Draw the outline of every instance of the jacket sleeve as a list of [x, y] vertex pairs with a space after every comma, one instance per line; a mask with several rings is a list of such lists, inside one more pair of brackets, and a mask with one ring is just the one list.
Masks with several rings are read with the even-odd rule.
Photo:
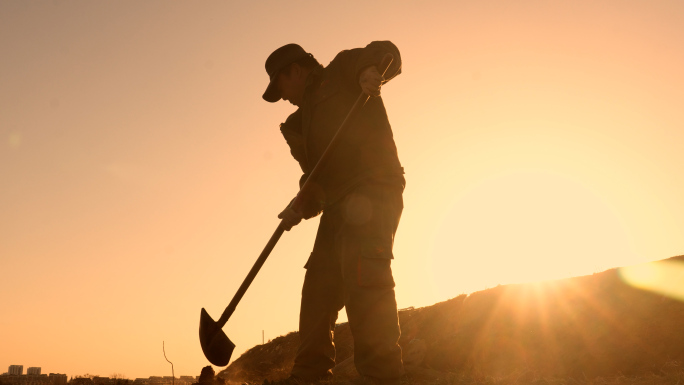
[[[285, 122], [280, 125], [280, 129], [290, 149], [291, 154], [298, 162], [304, 174], [300, 177], [299, 184], [300, 191], [311, 171], [307, 160], [304, 141], [301, 131], [301, 112], [299, 109], [289, 116]], [[309, 219], [318, 215], [322, 211], [323, 201], [319, 187], [315, 184], [303, 192], [302, 205], [298, 208], [303, 214], [305, 219]], [[292, 203], [291, 201], [288, 206]]]
[[298, 109], [287, 118], [285, 122], [280, 124], [280, 130], [289, 147], [291, 155], [299, 163], [300, 167], [305, 174], [310, 172], [307, 160], [304, 139], [301, 132], [302, 116], [300, 109]]
[[[308, 200], [310, 201], [304, 201], [304, 204], [300, 207], [296, 208], [302, 213], [303, 219], [307, 220], [315, 217], [322, 213], [323, 210], [322, 205], [317, 205], [315, 201]], [[291, 206], [296, 197], [291, 199], [288, 203], [284, 209], [286, 209]]]
[[[313, 182], [308, 185], [306, 190], [301, 190], [309, 174], [303, 174], [300, 180], [300, 190], [297, 195], [302, 194], [300, 204], [295, 209], [302, 213], [304, 219], [310, 219], [317, 216], [322, 213], [325, 201], [323, 192], [319, 185]], [[291, 206], [296, 198], [291, 199], [286, 207], [286, 208]]]
[[385, 83], [401, 73], [402, 66], [402, 62], [399, 50], [391, 41], [373, 41], [365, 47], [348, 50], [340, 52], [327, 67], [336, 68], [341, 75], [343, 82], [356, 91], [360, 91], [359, 76], [364, 69], [370, 66], [378, 66], [386, 54], [389, 53], [393, 55], [393, 61], [385, 74]]

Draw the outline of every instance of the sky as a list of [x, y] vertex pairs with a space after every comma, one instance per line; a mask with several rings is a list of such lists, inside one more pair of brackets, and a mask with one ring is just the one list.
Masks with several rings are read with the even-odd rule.
[[[684, 70], [684, 3], [677, 0], [533, 1], [287, 1], [5, 1], [0, 2], [0, 374], [11, 364], [42, 367], [43, 373], [138, 377], [172, 374], [162, 352], [162, 343], [177, 375], [197, 375], [206, 364], [197, 338], [201, 307], [217, 320], [279, 222], [276, 216], [296, 193], [300, 171], [277, 127], [294, 109], [289, 103], [270, 104], [261, 99], [268, 81], [263, 62], [274, 49], [295, 41], [326, 66], [340, 50], [364, 46], [374, 40], [391, 40], [400, 49], [404, 72], [383, 87], [383, 97], [407, 180], [403, 214], [395, 243], [393, 267], [399, 308], [424, 306], [495, 285], [565, 278], [684, 254]], [[224, 330], [237, 346], [233, 358], [263, 341], [297, 330], [301, 284], [318, 223], [317, 217], [284, 234]]]

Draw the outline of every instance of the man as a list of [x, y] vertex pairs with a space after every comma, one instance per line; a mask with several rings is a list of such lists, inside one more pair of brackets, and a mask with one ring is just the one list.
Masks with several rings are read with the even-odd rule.
[[[301, 221], [322, 214], [313, 250], [306, 265], [300, 313], [300, 344], [290, 379], [308, 382], [329, 378], [336, 363], [333, 333], [339, 311], [345, 306], [354, 340], [354, 359], [357, 370], [363, 376], [377, 383], [397, 383], [404, 372], [398, 340], [400, 335], [391, 265], [393, 241], [403, 207], [402, 195], [405, 183], [391, 129], [380, 94], [381, 85], [401, 72], [401, 59], [398, 49], [390, 41], [376, 41], [363, 48], [341, 51], [325, 69], [299, 45], [289, 44], [279, 48], [268, 57], [265, 67], [271, 80], [262, 98], [269, 102], [288, 101], [299, 108], [279, 127], [294, 157], [299, 163], [304, 173], [299, 181], [302, 186], [361, 92], [372, 97], [353, 120], [319, 176], [303, 193], [301, 206], [287, 208], [278, 215], [284, 228], [289, 230]], [[392, 53], [394, 60], [383, 78], [376, 68], [387, 53]]]

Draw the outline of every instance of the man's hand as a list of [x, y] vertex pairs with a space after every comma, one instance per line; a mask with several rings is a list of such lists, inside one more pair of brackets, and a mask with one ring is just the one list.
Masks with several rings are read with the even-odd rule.
[[361, 73], [359, 77], [359, 83], [361, 87], [364, 94], [371, 96], [380, 96], [380, 88], [384, 79], [375, 66], [371, 66], [364, 69]]
[[285, 231], [289, 231], [295, 226], [300, 223], [303, 218], [302, 213], [291, 208], [292, 207], [288, 207], [278, 215], [278, 218], [282, 219], [281, 225]]

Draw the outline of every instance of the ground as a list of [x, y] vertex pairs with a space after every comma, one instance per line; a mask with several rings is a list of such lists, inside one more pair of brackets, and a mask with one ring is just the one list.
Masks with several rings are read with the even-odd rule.
[[[684, 302], [653, 292], [633, 287], [624, 282], [616, 268], [592, 275], [534, 284], [507, 285], [460, 296], [428, 307], [400, 310], [401, 340], [407, 371], [406, 384], [672, 384], [684, 384], [684, 327]], [[298, 334], [294, 332], [248, 350], [218, 375], [230, 382], [255, 384], [288, 376], [298, 344]], [[359, 379], [352, 362], [353, 342], [348, 324], [339, 324], [334, 332], [338, 364], [332, 384], [359, 383]], [[666, 261], [684, 264], [684, 255]]]

